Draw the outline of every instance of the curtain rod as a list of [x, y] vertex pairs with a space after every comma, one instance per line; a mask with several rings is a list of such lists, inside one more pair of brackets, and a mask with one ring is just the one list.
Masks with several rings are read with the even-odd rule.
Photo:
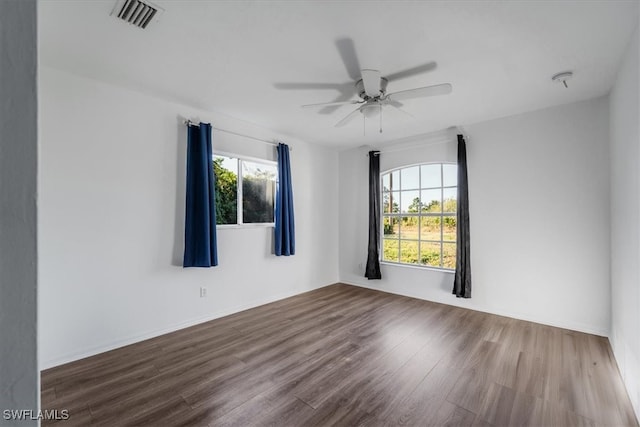
[[[276, 142], [266, 140], [232, 131], [220, 128], [215, 127], [211, 126], [213, 130], [222, 132], [230, 134], [255, 140], [261, 142], [276, 146], [279, 144]], [[199, 126], [199, 124], [187, 119], [182, 122], [187, 126], [192, 125]], [[290, 146], [289, 151], [294, 151]]]
[[[447, 143], [451, 143], [456, 141], [455, 137], [451, 138], [449, 134], [442, 135], [446, 131], [453, 131], [457, 134], [464, 134], [466, 133], [462, 127], [458, 126], [452, 126], [443, 131], [435, 132], [433, 133], [440, 133], [440, 135], [434, 138], [426, 138], [426, 142], [419, 142], [415, 144], [397, 147], [390, 147], [386, 149], [382, 149], [378, 150], [372, 149], [369, 151], [377, 151], [376, 155], [401, 151], [419, 148], [431, 145], [435, 145]], [[416, 139], [416, 136], [405, 138], [397, 142]], [[364, 155], [368, 157], [368, 152]]]
[[[373, 154], [377, 156], [381, 154], [388, 153], [403, 151], [412, 149], [419, 148], [431, 145], [435, 145], [455, 142], [455, 140], [447, 139], [438, 140], [432, 141], [427, 142], [429, 143], [422, 143], [409, 146], [402, 147], [377, 150], [372, 150], [377, 152]], [[368, 153], [364, 155], [368, 157]]]

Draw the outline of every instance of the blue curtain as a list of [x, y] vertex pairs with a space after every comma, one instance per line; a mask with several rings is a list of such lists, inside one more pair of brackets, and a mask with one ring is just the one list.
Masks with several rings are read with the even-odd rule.
[[218, 265], [217, 252], [215, 195], [212, 148], [211, 125], [201, 122], [199, 126], [189, 124], [188, 129], [187, 168], [186, 192], [185, 233], [185, 245], [183, 267], [209, 267]]
[[277, 147], [278, 159], [278, 172], [279, 180], [276, 194], [275, 217], [275, 255], [280, 256], [282, 255], [287, 256], [295, 254], [295, 233], [294, 216], [293, 195], [291, 179], [289, 149], [288, 145], [280, 143]]

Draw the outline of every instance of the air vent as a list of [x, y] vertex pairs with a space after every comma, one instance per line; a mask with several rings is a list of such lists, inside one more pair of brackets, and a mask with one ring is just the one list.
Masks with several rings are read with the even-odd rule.
[[118, 0], [115, 5], [111, 15], [128, 23], [137, 27], [144, 29], [150, 24], [153, 19], [154, 23], [164, 11], [163, 9], [147, 1], [133, 0]]

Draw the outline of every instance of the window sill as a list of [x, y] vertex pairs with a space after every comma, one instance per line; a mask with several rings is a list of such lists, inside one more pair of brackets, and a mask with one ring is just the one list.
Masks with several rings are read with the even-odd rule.
[[218, 224], [216, 225], [216, 229], [220, 230], [225, 229], [242, 229], [249, 228], [247, 229], [254, 228], [273, 228], [275, 227], [274, 223], [257, 223], [255, 224]]
[[433, 267], [417, 265], [390, 262], [388, 261], [380, 261], [380, 265], [387, 265], [397, 267], [407, 268], [414, 269], [425, 270], [443, 273], [455, 274], [455, 269], [449, 269]]

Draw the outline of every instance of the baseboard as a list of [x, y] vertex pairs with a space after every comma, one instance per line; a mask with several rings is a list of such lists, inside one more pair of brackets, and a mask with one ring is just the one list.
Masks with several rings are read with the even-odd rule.
[[471, 307], [455, 304], [456, 299], [452, 296], [452, 302], [440, 301], [432, 300], [411, 295], [391, 291], [377, 287], [354, 282], [341, 280], [340, 283], [356, 286], [397, 295], [400, 295], [423, 300], [486, 313], [527, 321], [574, 331], [586, 333], [599, 336], [608, 337], [609, 331], [591, 327], [592, 326], [569, 322], [565, 322], [540, 318], [535, 316], [501, 310], [490, 309], [475, 306]]
[[248, 303], [222, 310], [203, 317], [191, 319], [168, 327], [151, 331], [145, 333], [132, 336], [88, 349], [84, 351], [71, 353], [63, 356], [41, 362], [40, 367], [40, 371], [44, 370], [92, 356], [163, 335], [216, 319], [287, 298], [335, 284], [337, 283], [331, 283], [309, 289], [302, 292], [290, 292], [278, 294], [259, 300], [255, 300]]

